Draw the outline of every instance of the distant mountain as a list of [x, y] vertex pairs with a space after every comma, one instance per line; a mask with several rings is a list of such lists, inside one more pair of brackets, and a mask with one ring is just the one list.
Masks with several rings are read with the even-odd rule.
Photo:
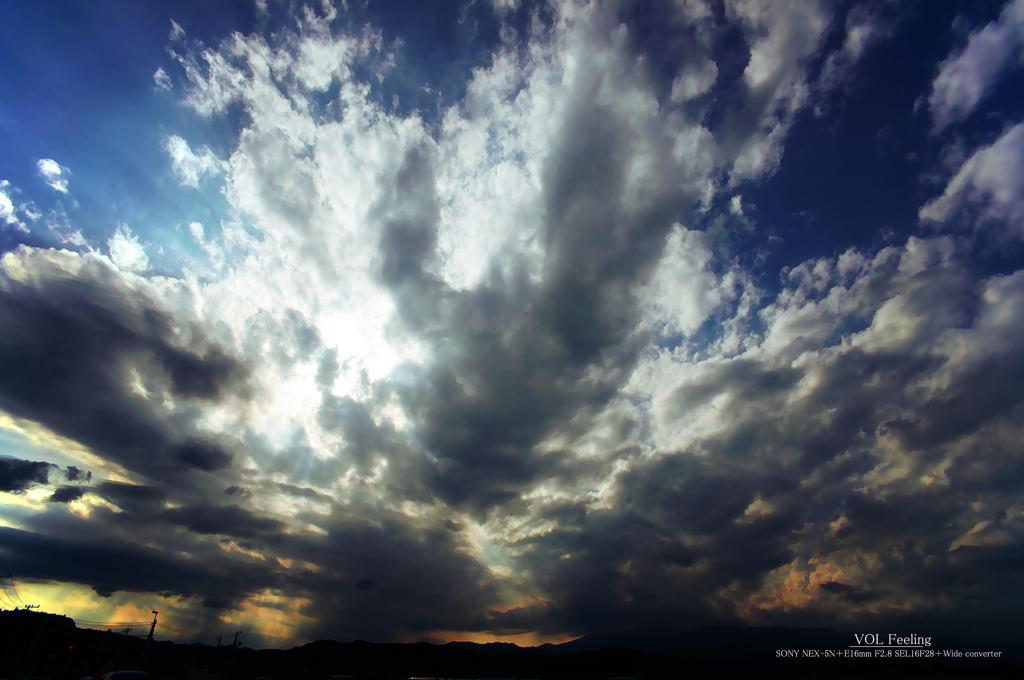
[[469, 650], [490, 656], [506, 656], [512, 654], [543, 655], [560, 655], [569, 654], [574, 652], [564, 649], [564, 645], [569, 643], [554, 644], [548, 643], [537, 646], [522, 647], [513, 643], [492, 642], [488, 643], [479, 643], [464, 641], [453, 641], [445, 645]]
[[718, 626], [686, 630], [655, 629], [623, 632], [605, 632], [589, 635], [564, 643], [525, 647], [510, 643], [479, 643], [456, 641], [446, 645], [493, 656], [504, 656], [515, 654], [557, 656], [593, 652], [618, 646], [644, 652], [668, 656], [689, 656], [694, 653], [736, 656], [738, 647], [750, 648], [751, 650], [776, 649], [780, 644], [809, 646], [836, 645], [846, 646], [850, 643], [851, 635], [828, 630], [813, 629], [730, 626]]
[[[984, 670], [988, 677], [1004, 677], [999, 669], [1008, 669], [1006, 677], [1024, 677], [1024, 642], [965, 636], [944, 636], [933, 638], [934, 647], [964, 651], [1001, 651], [999, 660], [958, 658], [907, 659], [843, 658], [841, 654], [855, 643], [852, 633], [823, 629], [741, 626], [716, 626], [685, 630], [656, 629], [624, 632], [603, 632], [582, 637], [566, 643], [524, 647], [509, 643], [489, 643], [453, 642], [447, 645], [505, 659], [532, 656], [579, 658], [613, 649], [619, 650], [618, 655], [632, 652], [676, 662], [678, 668], [725, 675], [767, 672], [782, 674], [823, 673], [895, 672], [912, 675], [926, 675], [952, 670]], [[810, 650], [833, 650], [838, 655], [816, 657]], [[635, 676], [647, 674], [637, 670], [623, 675]], [[637, 668], [652, 669], [639, 661], [637, 656]], [[793, 656], [782, 655], [788, 649]]]
[[113, 632], [79, 629], [66, 617], [26, 611], [0, 612], [0, 640], [5, 640], [7, 653], [0, 661], [0, 677], [42, 676], [56, 680], [73, 680], [85, 676], [100, 677], [109, 670], [145, 668], [152, 680], [185, 680], [189, 678], [216, 678], [220, 680], [252, 680], [261, 676], [273, 680], [327, 680], [335, 675], [354, 676], [357, 680], [458, 679], [617, 680], [674, 680], [678, 678], [815, 677], [953, 677], [1024, 678], [1024, 646], [1022, 642], [969, 637], [932, 639], [936, 647], [1002, 652], [1000, 659], [960, 658], [850, 658], [809, 656], [804, 650], [846, 650], [854, 643], [852, 634], [818, 629], [724, 626], [682, 631], [653, 630], [591, 635], [562, 644], [522, 647], [510, 643], [388, 644], [319, 640], [288, 649], [261, 650], [157, 641], [147, 646], [143, 639]]

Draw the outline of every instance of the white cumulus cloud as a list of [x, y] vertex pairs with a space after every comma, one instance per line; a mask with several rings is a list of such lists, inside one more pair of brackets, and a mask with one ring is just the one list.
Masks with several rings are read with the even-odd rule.
[[122, 270], [128, 272], [138, 272], [145, 271], [150, 264], [148, 258], [143, 247], [139, 242], [138, 236], [132, 234], [131, 230], [127, 225], [121, 224], [116, 229], [108, 242], [108, 248], [111, 260]]
[[748, 91], [745, 103], [730, 119], [722, 142], [734, 157], [730, 179], [733, 183], [772, 174], [776, 170], [781, 159], [784, 139], [798, 112], [809, 104], [811, 92], [807, 80], [808, 60], [819, 51], [833, 18], [830, 8], [817, 0], [730, 0], [726, 4], [727, 14], [739, 22], [751, 46], [750, 58], [742, 76]]
[[920, 219], [942, 223], [949, 222], [968, 209], [969, 216], [978, 218], [975, 223], [979, 225], [994, 220], [1004, 225], [1009, 232], [1024, 237], [1024, 136], [1024, 123], [1019, 123], [1006, 131], [992, 144], [975, 150], [967, 159], [948, 183], [941, 195], [922, 206], [919, 212]]
[[974, 111], [980, 101], [989, 93], [1005, 70], [1014, 64], [1024, 42], [1024, 0], [1015, 0], [1003, 8], [999, 19], [972, 33], [965, 48], [950, 56], [939, 65], [939, 72], [932, 85], [932, 91], [928, 99], [936, 129], [940, 130], [951, 124], [965, 119]]
[[7, 194], [7, 190], [10, 185], [8, 181], [4, 180], [0, 182], [0, 218], [7, 224], [12, 225], [16, 225], [20, 224], [20, 220], [16, 217], [14, 205], [11, 199]]
[[68, 181], [64, 174], [66, 170], [55, 161], [51, 159], [45, 158], [39, 160], [37, 164], [38, 171], [50, 187], [62, 193], [68, 193]]
[[155, 87], [160, 90], [171, 90], [172, 85], [170, 77], [162, 67], [156, 70], [153, 76]]
[[201, 146], [197, 152], [192, 149], [186, 140], [176, 135], [170, 135], [165, 140], [164, 147], [171, 159], [172, 169], [181, 183], [197, 188], [201, 179], [209, 175], [219, 174], [222, 170], [222, 163], [207, 146]]

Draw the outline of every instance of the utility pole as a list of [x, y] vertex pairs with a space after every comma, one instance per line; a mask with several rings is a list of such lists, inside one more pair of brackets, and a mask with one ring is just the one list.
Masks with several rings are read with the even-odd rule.
[[112, 666], [111, 671], [117, 671], [119, 666], [126, 639], [127, 639], [129, 632], [133, 629], [129, 628], [125, 628], [122, 632], [124, 636], [120, 638], [120, 643], [116, 652]]
[[25, 656], [15, 677], [17, 679], [23, 678], [26, 674], [31, 672], [34, 668], [35, 657], [38, 648], [45, 639], [47, 635], [47, 621], [44, 620], [39, 628], [30, 648]]
[[240, 637], [243, 631], [239, 630], [235, 634], [234, 640], [232, 646], [231, 656], [229, 661], [228, 674], [228, 678], [230, 679], [234, 672], [235, 662], [238, 647], [241, 645], [241, 641]]
[[157, 623], [157, 619], [158, 611], [152, 610], [154, 617], [150, 630], [145, 642], [138, 664], [139, 670], [144, 670], [143, 666], [149, 646], [153, 638], [155, 627]]
[[[6, 668], [9, 662], [13, 662], [10, 655], [15, 641], [19, 638], [20, 633], [25, 621], [28, 617], [21, 615], [23, 616], [18, 616], [19, 621], [13, 637], [9, 641], [3, 659], [3, 667]], [[15, 611], [17, 611], [16, 607]]]

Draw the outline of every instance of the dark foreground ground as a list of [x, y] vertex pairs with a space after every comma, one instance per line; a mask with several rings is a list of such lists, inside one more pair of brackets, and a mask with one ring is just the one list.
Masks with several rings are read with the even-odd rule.
[[[774, 628], [717, 628], [616, 638], [595, 636], [560, 645], [522, 648], [506, 644], [382, 644], [321, 640], [287, 650], [262, 650], [154, 641], [147, 648], [145, 640], [105, 631], [80, 629], [67, 617], [21, 610], [0, 612], [0, 680], [77, 680], [88, 675], [98, 680], [106, 671], [143, 669], [154, 680], [253, 680], [260, 677], [272, 680], [327, 680], [335, 675], [351, 676], [356, 680], [388, 680], [456, 678], [563, 680], [671, 680], [689, 678], [1024, 678], [1024, 647], [1020, 643], [976, 639], [936, 640], [935, 646], [960, 651], [965, 657], [950, 659], [911, 657], [879, 658], [842, 658], [854, 642], [850, 634], [817, 630]], [[1001, 650], [1000, 659], [981, 659], [967, 656], [968, 651]]]

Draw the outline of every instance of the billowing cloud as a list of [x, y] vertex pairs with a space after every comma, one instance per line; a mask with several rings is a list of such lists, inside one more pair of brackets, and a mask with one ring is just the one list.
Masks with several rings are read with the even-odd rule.
[[[116, 270], [100, 257], [23, 250], [3, 257], [4, 276], [0, 290], [0, 318], [6, 330], [0, 342], [5, 359], [0, 368], [0, 405], [7, 413], [43, 424], [55, 432], [80, 442], [129, 470], [215, 470], [226, 466], [231, 456], [213, 439], [199, 439], [189, 403], [193, 400], [217, 400], [243, 387], [246, 371], [241, 363], [229, 357], [192, 329], [178, 329], [170, 316], [147, 303], [141, 291], [118, 287]], [[168, 410], [164, 395], [179, 403]]]
[[[198, 151], [194, 151], [184, 139], [176, 135], [169, 135], [164, 143], [164, 148], [170, 157], [173, 171], [181, 183], [198, 189], [200, 180], [206, 176], [219, 174], [222, 168], [222, 164], [208, 147], [202, 146]], [[164, 79], [168, 78], [164, 73]]]
[[129, 227], [123, 224], [118, 226], [108, 242], [108, 248], [111, 260], [123, 271], [135, 272], [142, 271], [148, 268], [149, 261], [144, 249], [140, 244], [137, 236], [133, 235]]
[[671, 100], [678, 102], [687, 101], [710, 91], [718, 75], [717, 65], [712, 60], [706, 60], [698, 65], [689, 65], [672, 81]]
[[21, 222], [16, 215], [14, 204], [7, 192], [10, 183], [5, 180], [0, 183], [0, 219], [3, 219], [5, 225], [11, 225], [20, 226]]
[[185, 557], [141, 546], [133, 542], [97, 535], [86, 527], [79, 537], [57, 537], [0, 526], [3, 546], [0, 550], [8, 567], [22, 575], [58, 581], [74, 581], [92, 586], [98, 594], [108, 596], [119, 590], [139, 592], [170, 592], [184, 597], [203, 596], [209, 601], [229, 601], [242, 595], [251, 588], [275, 584], [276, 577], [270, 569], [254, 565], [245, 565], [225, 557], [202, 560], [191, 560]]
[[734, 0], [726, 3], [726, 14], [740, 24], [750, 45], [750, 58], [743, 72], [743, 84], [746, 90], [743, 104], [739, 109], [727, 114], [726, 125], [722, 132], [722, 144], [733, 159], [732, 178], [734, 182], [772, 174], [778, 167], [785, 137], [797, 113], [809, 104], [808, 61], [819, 51], [833, 17], [830, 8], [816, 0], [802, 0], [798, 2], [775, 2], [768, 0]]
[[[828, 92], [839, 87], [849, 79], [854, 72], [856, 65], [876, 42], [891, 35], [892, 30], [886, 19], [881, 16], [881, 10], [866, 4], [852, 6], [847, 14], [844, 27], [845, 33], [841, 47], [829, 54], [822, 66], [817, 85], [821, 91]], [[816, 112], [820, 115], [821, 109], [816, 107]]]
[[1003, 132], [992, 144], [974, 150], [947, 184], [942, 194], [920, 208], [920, 219], [943, 223], [960, 220], [979, 225], [995, 221], [1017, 237], [1021, 235], [1020, 225], [1024, 216], [1024, 123], [1019, 123]]
[[[683, 614], [689, 623], [719, 620], [724, 610], [760, 622], [778, 622], [780, 612], [801, 612], [795, 620], [821, 624], [860, 621], [882, 606], [941, 607], [927, 583], [961, 569], [956, 541], [984, 518], [952, 501], [966, 493], [999, 517], [1018, 517], [1019, 474], [996, 482], [1008, 459], [1024, 393], [1016, 386], [1019, 354], [999, 339], [1020, 321], [1006, 312], [1021, 277], [994, 277], [979, 290], [957, 261], [952, 241], [913, 241], [866, 258], [852, 250], [837, 260], [821, 260], [791, 274], [793, 283], [760, 313], [771, 332], [738, 352], [726, 344], [706, 357], [669, 349], [637, 366], [632, 400], [654, 393], [643, 427], [658, 454], [642, 456], [622, 441], [616, 460], [625, 460], [603, 503], [553, 497], [533, 521], [538, 533], [523, 532], [515, 545], [532, 573], [542, 573], [558, 607], [557, 623], [539, 609], [535, 626], [622, 626], [622, 621], [668, 627]], [[907, 548], [893, 549], [909, 541], [929, 557], [904, 568]], [[833, 599], [828, 583], [857, 588], [858, 598]], [[988, 395], [969, 408], [963, 396], [985, 383]], [[995, 540], [1013, 543], [1020, 529], [1015, 518]], [[984, 483], [960, 476], [970, 468], [983, 476]], [[1006, 376], [995, 381], [994, 366], [1002, 366]], [[883, 530], [894, 515], [907, 518]], [[977, 321], [965, 327], [965, 309]]]
[[1015, 63], [1024, 44], [1024, 1], [1015, 0], [1004, 7], [998, 19], [971, 33], [965, 47], [960, 51], [951, 55], [939, 65], [939, 72], [932, 85], [932, 91], [928, 99], [936, 129], [941, 130], [951, 124], [965, 119], [975, 110], [981, 100], [990, 92], [1004, 72]]

